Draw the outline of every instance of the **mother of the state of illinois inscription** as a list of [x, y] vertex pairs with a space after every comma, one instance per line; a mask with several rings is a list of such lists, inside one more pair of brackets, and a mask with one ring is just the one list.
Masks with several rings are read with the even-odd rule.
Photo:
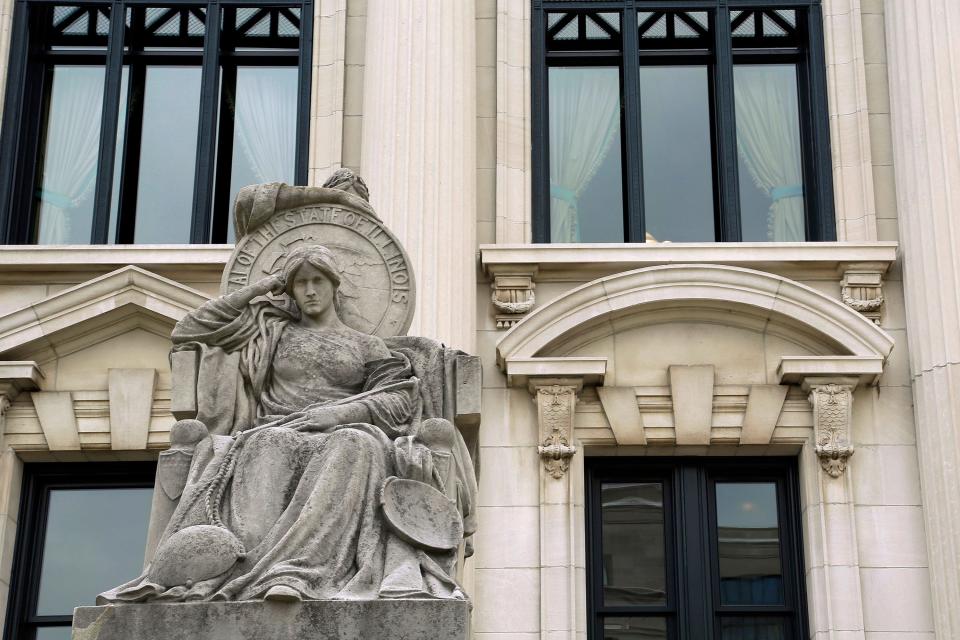
[[383, 337], [404, 334], [409, 326], [414, 312], [415, 294], [412, 271], [407, 258], [395, 236], [370, 214], [350, 206], [305, 206], [283, 212], [250, 232], [241, 239], [224, 272], [222, 290], [228, 293], [279, 271], [289, 253], [304, 244], [322, 244], [335, 253], [343, 278], [339, 292], [339, 314], [344, 323], [357, 330]]

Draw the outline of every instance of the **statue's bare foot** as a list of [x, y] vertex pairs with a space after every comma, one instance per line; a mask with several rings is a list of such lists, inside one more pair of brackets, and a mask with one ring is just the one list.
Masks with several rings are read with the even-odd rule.
[[269, 589], [264, 596], [265, 601], [278, 602], [287, 602], [291, 603], [295, 602], [299, 602], [303, 599], [297, 590], [283, 585], [276, 585]]

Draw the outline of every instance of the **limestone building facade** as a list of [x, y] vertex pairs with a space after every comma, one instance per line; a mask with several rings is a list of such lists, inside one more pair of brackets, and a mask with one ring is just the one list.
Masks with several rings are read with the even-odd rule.
[[[0, 598], [5, 640], [67, 638], [71, 610], [134, 571], [145, 540], [153, 461], [169, 443], [171, 404], [170, 330], [182, 316], [216, 294], [234, 240], [228, 205], [240, 185], [271, 180], [317, 185], [342, 166], [364, 176], [374, 208], [407, 248], [417, 277], [417, 311], [411, 331], [482, 357], [482, 405], [475, 440], [479, 463], [479, 529], [463, 581], [473, 600], [472, 635], [479, 640], [580, 639], [911, 640], [960, 638], [960, 263], [960, 133], [958, 129], [960, 5], [953, 0], [268, 0], [261, 2], [0, 0], [0, 76], [5, 82], [0, 167]], [[103, 552], [117, 559], [115, 572], [96, 561]]]

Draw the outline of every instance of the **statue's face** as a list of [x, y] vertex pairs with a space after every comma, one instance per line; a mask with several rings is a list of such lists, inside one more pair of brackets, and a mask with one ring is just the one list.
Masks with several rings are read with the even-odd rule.
[[336, 291], [336, 287], [323, 271], [308, 263], [304, 263], [294, 274], [290, 290], [302, 313], [307, 316], [322, 315], [333, 302]]

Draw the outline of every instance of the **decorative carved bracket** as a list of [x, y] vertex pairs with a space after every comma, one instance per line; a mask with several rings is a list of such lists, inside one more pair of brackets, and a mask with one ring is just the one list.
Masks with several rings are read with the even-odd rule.
[[884, 263], [855, 263], [842, 266], [843, 274], [841, 282], [841, 298], [846, 305], [859, 312], [876, 324], [880, 325], [882, 308], [885, 301], [882, 288], [884, 275], [888, 265]]
[[497, 265], [489, 270], [494, 279], [491, 284], [492, 292], [491, 299], [496, 311], [495, 316], [497, 329], [508, 329], [521, 320], [535, 306], [535, 287], [534, 278], [537, 272], [537, 266], [521, 265]]
[[818, 379], [812, 378], [804, 381], [803, 388], [809, 392], [808, 398], [813, 407], [815, 447], [815, 452], [820, 460], [821, 467], [832, 477], [839, 478], [845, 471], [849, 457], [855, 452], [851, 437], [853, 391], [858, 383], [857, 379], [829, 378]]
[[582, 381], [577, 379], [541, 379], [530, 381], [530, 390], [534, 395], [538, 410], [538, 418], [540, 434], [540, 443], [538, 451], [548, 473], [555, 479], [561, 479], [569, 468], [569, 462], [577, 450], [573, 443], [574, 413], [578, 395], [582, 388]]

